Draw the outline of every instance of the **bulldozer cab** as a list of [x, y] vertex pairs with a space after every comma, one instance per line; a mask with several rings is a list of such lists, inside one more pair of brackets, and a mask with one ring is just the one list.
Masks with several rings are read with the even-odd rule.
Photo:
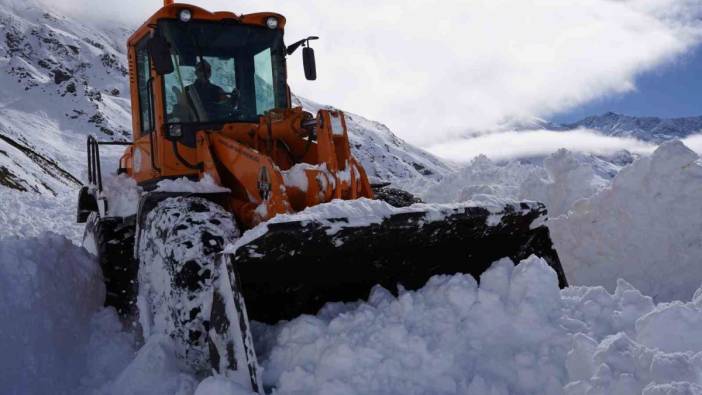
[[239, 24], [228, 21], [204, 21], [192, 20], [185, 23], [179, 20], [160, 20], [155, 34], [159, 35], [167, 44], [172, 65], [170, 72], [163, 75], [163, 93], [166, 124], [189, 123], [211, 123], [256, 122], [260, 116], [275, 108], [288, 107], [285, 76], [285, 49], [282, 30], [259, 26]]
[[154, 132], [162, 134], [173, 125], [187, 125], [192, 128], [207, 128], [211, 125], [220, 125], [236, 123], [258, 123], [260, 117], [271, 110], [291, 108], [290, 97], [286, 79], [286, 48], [283, 40], [284, 16], [269, 12], [240, 15], [229, 12], [211, 12], [192, 5], [168, 3], [149, 18], [130, 38], [128, 42], [133, 121], [135, 140]]

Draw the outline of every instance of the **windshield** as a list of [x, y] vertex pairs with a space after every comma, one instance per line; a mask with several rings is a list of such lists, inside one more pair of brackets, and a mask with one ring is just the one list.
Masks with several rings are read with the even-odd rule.
[[170, 45], [174, 71], [164, 76], [164, 91], [167, 123], [194, 123], [257, 122], [259, 116], [274, 108], [282, 108], [287, 106], [284, 63], [285, 50], [280, 30], [254, 26], [214, 22], [193, 21], [186, 23], [173, 20], [159, 21], [160, 32]]

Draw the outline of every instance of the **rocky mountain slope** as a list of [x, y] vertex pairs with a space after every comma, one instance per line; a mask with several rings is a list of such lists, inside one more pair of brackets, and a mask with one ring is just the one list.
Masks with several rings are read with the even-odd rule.
[[71, 189], [79, 185], [85, 159], [84, 148], [86, 136], [91, 133], [102, 139], [127, 139], [130, 135], [129, 107], [126, 60], [123, 43], [129, 33], [126, 28], [106, 26], [96, 28], [42, 9], [34, 1], [18, 2], [6, 0], [0, 10], [0, 22], [4, 35], [0, 39], [0, 127], [0, 185], [14, 189], [55, 195], [66, 188]]

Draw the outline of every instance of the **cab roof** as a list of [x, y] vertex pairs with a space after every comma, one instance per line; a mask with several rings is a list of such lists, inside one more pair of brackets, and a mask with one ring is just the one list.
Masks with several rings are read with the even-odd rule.
[[191, 20], [214, 21], [234, 21], [238, 23], [257, 26], [266, 26], [266, 22], [269, 17], [274, 17], [278, 19], [278, 29], [283, 31], [286, 21], [285, 17], [277, 13], [269, 12], [263, 12], [238, 15], [232, 12], [224, 11], [211, 12], [199, 7], [193, 5], [181, 3], [174, 3], [163, 7], [156, 12], [141, 25], [130, 37], [127, 45], [132, 46], [154, 28], [159, 20], [166, 19], [178, 19], [181, 10], [186, 9], [190, 11], [192, 16]]

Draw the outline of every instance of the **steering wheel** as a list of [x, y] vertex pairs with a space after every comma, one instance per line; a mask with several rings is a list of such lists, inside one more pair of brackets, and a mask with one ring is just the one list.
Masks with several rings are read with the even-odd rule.
[[223, 94], [226, 98], [216, 105], [221, 108], [227, 119], [239, 119], [243, 117], [243, 115], [239, 107], [240, 92], [237, 88], [233, 88], [231, 92]]
[[240, 97], [240, 92], [237, 88], [233, 88], [231, 92], [229, 93], [224, 93], [232, 107], [238, 110], [239, 101]]

